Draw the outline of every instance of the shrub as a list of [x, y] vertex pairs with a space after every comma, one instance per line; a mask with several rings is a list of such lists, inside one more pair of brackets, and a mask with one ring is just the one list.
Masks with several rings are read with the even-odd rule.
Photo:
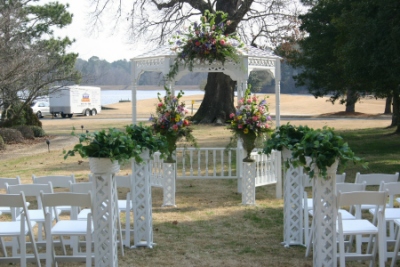
[[34, 137], [43, 137], [47, 134], [45, 132], [40, 126], [30, 125], [29, 127], [31, 128], [34, 134]]
[[0, 135], [0, 150], [5, 150], [6, 148], [6, 146], [2, 137]]
[[25, 140], [24, 139], [22, 135], [18, 130], [10, 128], [0, 128], [0, 135], [3, 139], [6, 144], [21, 143]]
[[15, 129], [17, 129], [20, 133], [21, 131], [22, 136], [26, 139], [33, 139], [35, 138], [34, 133], [31, 127], [30, 127], [26, 125], [18, 125], [20, 126], [16, 126]]

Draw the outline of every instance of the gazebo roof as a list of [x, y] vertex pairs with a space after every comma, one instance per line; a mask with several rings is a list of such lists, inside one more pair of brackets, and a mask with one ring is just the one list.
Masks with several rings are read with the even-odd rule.
[[[137, 60], [148, 58], [161, 57], [176, 57], [176, 54], [177, 55], [175, 51], [171, 50], [171, 46], [167, 45], [163, 45], [165, 46], [160, 46], [150, 51], [148, 51], [144, 53], [133, 58], [134, 61]], [[273, 54], [272, 50], [268, 49], [269, 50], [263, 50], [255, 47], [249, 46], [247, 46], [246, 49], [242, 49], [243, 51], [243, 56], [253, 57], [277, 59], [279, 57]]]

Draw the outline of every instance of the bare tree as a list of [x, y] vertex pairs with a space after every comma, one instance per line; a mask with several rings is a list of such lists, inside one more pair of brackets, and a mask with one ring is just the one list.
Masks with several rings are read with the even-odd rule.
[[[116, 20], [127, 19], [130, 23], [131, 35], [133, 40], [145, 40], [151, 43], [160, 44], [165, 44], [169, 37], [190, 21], [197, 20], [207, 10], [213, 12], [222, 11], [228, 14], [228, 20], [233, 21], [226, 29], [225, 34], [238, 32], [245, 43], [261, 48], [274, 47], [288, 37], [294, 37], [299, 33], [298, 28], [299, 24], [297, 17], [299, 10], [295, 2], [291, 0], [217, 0], [213, 1], [193, 0], [169, 0], [165, 1], [157, 0], [129, 0], [130, 5], [128, 10], [122, 5], [122, 1], [110, 0], [92, 0], [94, 22], [101, 21], [107, 8], [116, 5]], [[204, 99], [193, 120], [200, 123], [209, 123], [214, 122], [216, 118], [222, 116], [228, 119], [228, 115], [235, 110], [233, 104], [235, 83], [227, 76], [221, 73], [210, 73], [208, 76]]]

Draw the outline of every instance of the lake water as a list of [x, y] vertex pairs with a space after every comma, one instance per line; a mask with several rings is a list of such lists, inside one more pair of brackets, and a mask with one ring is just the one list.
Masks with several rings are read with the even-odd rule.
[[[132, 100], [132, 94], [130, 90], [101, 90], [101, 105], [106, 105], [110, 104], [117, 103], [121, 100]], [[163, 97], [165, 95], [165, 91], [151, 90], [138, 90], [137, 93], [137, 100], [149, 99], [153, 98], [157, 98], [157, 95], [159, 91]], [[184, 91], [184, 95], [186, 96], [204, 94], [204, 91], [196, 90], [186, 90], [188, 91]]]

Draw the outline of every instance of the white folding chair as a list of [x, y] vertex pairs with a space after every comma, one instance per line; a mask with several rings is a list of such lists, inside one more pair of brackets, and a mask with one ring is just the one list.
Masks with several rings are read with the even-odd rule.
[[[43, 225], [45, 221], [45, 216], [44, 218], [42, 203], [40, 197], [40, 192], [49, 193], [53, 193], [52, 187], [51, 183], [48, 184], [27, 184], [7, 185], [7, 192], [10, 194], [17, 194], [22, 191], [25, 195], [25, 197], [34, 197], [37, 203], [37, 209], [28, 209], [27, 211], [31, 220], [37, 222], [38, 226], [38, 235], [37, 233], [38, 238], [37, 240], [38, 244], [44, 243], [43, 234]], [[12, 214], [12, 217], [16, 219], [16, 220], [20, 220], [22, 217], [16, 214]], [[57, 209], [55, 212], [60, 213]]]
[[[381, 186], [380, 186], [379, 190], [387, 193], [389, 199], [385, 209], [384, 218], [389, 229], [388, 229], [386, 237], [385, 248], [386, 258], [392, 258], [394, 253], [389, 251], [388, 250], [388, 244], [395, 244], [395, 228], [394, 219], [400, 219], [400, 208], [394, 207], [394, 201], [395, 197], [400, 195], [400, 182], [393, 182], [389, 183], [381, 182]], [[369, 210], [370, 213], [374, 215], [373, 221], [376, 225], [377, 218], [375, 217], [376, 211], [375, 213], [375, 208]]]
[[[309, 198], [307, 193], [306, 188], [311, 188], [312, 186], [312, 181], [307, 174], [303, 174], [303, 186], [304, 190], [303, 201], [302, 206], [303, 204], [303, 210], [304, 232], [304, 236], [305, 244], [307, 247], [309, 243], [310, 245], [310, 238], [312, 238], [310, 225], [309, 218], [310, 213], [313, 209], [313, 197]], [[340, 174], [336, 174], [336, 183], [342, 183], [345, 179], [346, 175], [347, 174], [344, 173]], [[308, 255], [307, 251], [306, 253], [306, 257]]]
[[[337, 230], [339, 246], [339, 261], [341, 267], [345, 267], [345, 260], [370, 260], [370, 266], [374, 266], [378, 247], [379, 247], [379, 266], [384, 267], [385, 265], [385, 235], [386, 228], [385, 226], [384, 215], [386, 204], [387, 193], [378, 191], [358, 191], [343, 193], [339, 192], [337, 196], [337, 205], [338, 209], [344, 207], [355, 206], [356, 219], [348, 220], [344, 220], [340, 212], [338, 212], [337, 225]], [[372, 242], [372, 236], [375, 236], [372, 252], [368, 250], [363, 253], [345, 251], [345, 237], [354, 235], [356, 236], [363, 235], [367, 235], [371, 236], [369, 240]], [[368, 204], [377, 207], [376, 212], [377, 220], [378, 222], [376, 227], [371, 221], [362, 218], [361, 205]]]
[[123, 176], [115, 176], [117, 189], [121, 189], [123, 188], [129, 190], [126, 195], [126, 199], [118, 199], [118, 208], [120, 213], [125, 213], [125, 230], [121, 231], [124, 233], [124, 245], [128, 247], [130, 247], [130, 238], [134, 231], [131, 221], [130, 213], [132, 212], [133, 214], [133, 203], [131, 197], [132, 184], [130, 175], [127, 175]]
[[[342, 192], [342, 193], [346, 192], [361, 191], [365, 191], [366, 186], [365, 183], [360, 184], [348, 183], [337, 183], [336, 186], [336, 195], [338, 192]], [[308, 257], [310, 253], [312, 244], [313, 233], [314, 231], [313, 230], [314, 224], [312, 223], [308, 240], [308, 242], [306, 245], [306, 255], [304, 256]], [[341, 213], [342, 219], [347, 220], [356, 219], [356, 217], [351, 213], [345, 209], [339, 209], [338, 212]], [[361, 252], [361, 238], [357, 236], [357, 251]], [[307, 216], [309, 216], [313, 217], [314, 213], [313, 214], [313, 210], [309, 210]], [[352, 239], [350, 239], [349, 242], [352, 242]]]
[[[19, 247], [19, 254], [16, 253], [18, 250], [13, 248], [13, 256], [8, 256], [5, 245], [2, 241], [4, 257], [0, 258], [0, 261], [9, 263], [12, 262], [20, 262], [20, 266], [25, 267], [28, 259], [34, 260], [36, 262], [37, 266], [41, 266], [40, 260], [34, 236], [32, 229], [36, 224], [36, 222], [30, 220], [29, 214], [27, 211], [26, 200], [23, 192], [22, 191], [17, 194], [0, 194], [0, 202], [3, 206], [7, 206], [11, 209], [23, 209], [20, 215], [20, 221], [13, 220], [11, 221], [0, 221], [0, 235], [1, 239], [8, 237], [17, 238], [18, 242], [12, 247]], [[26, 236], [29, 236], [31, 242], [30, 243], [32, 246], [33, 252], [32, 256], [27, 255], [26, 242]]]
[[[92, 249], [92, 236], [94, 231], [92, 217], [91, 213], [88, 214], [87, 220], [78, 220], [77, 217], [79, 207], [84, 207], [92, 210], [92, 198], [91, 193], [82, 194], [69, 192], [59, 192], [57, 193], [42, 193], [41, 198], [46, 220], [46, 225], [45, 229], [46, 233], [46, 266], [50, 267], [60, 261], [85, 261], [87, 267], [92, 266], [92, 259], [94, 256]], [[56, 255], [54, 248], [54, 237], [60, 237], [58, 236], [81, 237], [85, 237], [86, 248], [85, 255]], [[52, 208], [56, 208], [59, 206], [68, 206], [72, 207], [69, 219], [61, 220], [57, 214], [53, 217], [53, 213], [48, 211]], [[64, 246], [63, 250], [66, 250]]]
[[[20, 177], [18, 176], [14, 178], [0, 177], [0, 189], [3, 189], [5, 193], [6, 191], [6, 184], [11, 185], [20, 184]], [[8, 207], [6, 207], [0, 206], [0, 212], [4, 214], [10, 214], [11, 212], [10, 208]], [[29, 206], [29, 203], [26, 204]]]
[[[69, 191], [70, 187], [70, 183], [76, 183], [75, 178], [73, 174], [69, 175], [61, 175], [41, 176], [37, 176], [33, 174], [32, 176], [32, 180], [34, 184], [46, 184], [51, 183], [51, 184], [53, 188], [53, 192], [55, 192], [59, 191], [58, 189], [64, 190], [65, 191]], [[67, 206], [63, 207], [62, 206], [57, 208], [59, 211], [60, 209], [62, 213], [69, 213], [71, 208]]]
[[[391, 267], [394, 267], [398, 266], [397, 263], [398, 254], [400, 246], [400, 231], [398, 230], [397, 233], [396, 237], [396, 241], [394, 250], [394, 254], [392, 258]], [[396, 225], [396, 228], [399, 229], [400, 227], [400, 218], [394, 220], [394, 224]]]
[[[368, 190], [368, 186], [378, 186], [377, 191], [382, 181], [386, 183], [395, 182], [397, 182], [399, 177], [399, 173], [397, 172], [393, 174], [379, 173], [362, 174], [358, 172], [356, 174], [355, 183], [360, 183], [365, 182]], [[374, 206], [370, 205], [362, 205], [361, 208], [363, 210], [368, 210], [374, 208]]]

